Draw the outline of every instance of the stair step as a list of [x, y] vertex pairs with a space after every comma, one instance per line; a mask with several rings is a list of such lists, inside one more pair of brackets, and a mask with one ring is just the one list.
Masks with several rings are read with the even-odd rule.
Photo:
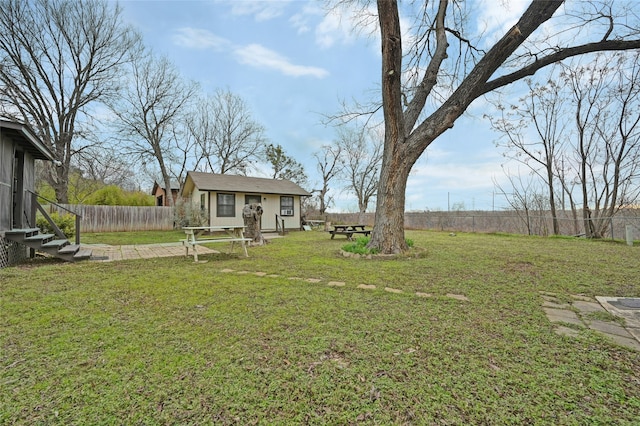
[[13, 235], [28, 234], [32, 234], [37, 232], [41, 232], [39, 228], [27, 228], [23, 229], [13, 229], [5, 231], [5, 235]]
[[28, 236], [30, 237], [25, 237], [24, 240], [26, 242], [36, 242], [41, 241], [43, 244], [55, 237], [55, 234], [37, 234], [39, 235]]
[[73, 260], [76, 261], [82, 260], [86, 260], [90, 258], [92, 254], [92, 250], [88, 249], [81, 249], [73, 256]]
[[42, 245], [42, 248], [56, 248], [60, 249], [69, 244], [69, 241], [65, 239], [59, 239], [57, 240], [52, 240]]
[[80, 245], [73, 244], [69, 244], [59, 249], [58, 252], [60, 254], [73, 254], [77, 253], [80, 249]]

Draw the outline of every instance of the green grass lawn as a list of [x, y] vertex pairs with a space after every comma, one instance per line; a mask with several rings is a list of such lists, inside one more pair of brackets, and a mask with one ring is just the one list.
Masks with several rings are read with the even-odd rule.
[[[39, 262], [0, 270], [0, 424], [577, 424], [637, 424], [640, 417], [640, 353], [616, 346], [593, 331], [582, 330], [578, 338], [558, 336], [543, 313], [541, 291], [558, 293], [561, 298], [573, 294], [621, 296], [640, 296], [639, 249], [619, 243], [519, 236], [460, 234], [409, 231], [419, 255], [396, 259], [346, 259], [339, 252], [345, 241], [321, 232], [294, 232], [263, 247], [250, 248], [250, 258], [220, 254], [199, 256], [209, 262], [197, 264], [185, 257], [105, 263], [77, 263]], [[101, 234], [82, 241], [118, 243], [118, 236]], [[449, 293], [466, 295], [467, 303], [445, 296]], [[344, 287], [327, 286], [330, 281], [344, 281]], [[376, 285], [374, 290], [358, 289], [359, 284]], [[384, 291], [385, 287], [403, 290], [400, 294]], [[415, 296], [417, 292], [433, 294], [428, 298]], [[125, 239], [136, 242], [138, 237], [130, 233]], [[177, 241], [176, 234], [167, 233], [169, 241]], [[319, 279], [317, 283], [290, 278]], [[275, 276], [257, 276], [258, 271]]]

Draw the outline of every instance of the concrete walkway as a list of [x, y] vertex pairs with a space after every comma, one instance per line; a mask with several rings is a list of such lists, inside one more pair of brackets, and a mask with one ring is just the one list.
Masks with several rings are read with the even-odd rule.
[[634, 308], [640, 303], [640, 299], [636, 298], [610, 297], [598, 297], [594, 299], [580, 295], [570, 295], [571, 302], [561, 301], [556, 293], [541, 292], [543, 302], [542, 306], [549, 320], [553, 323], [557, 324], [555, 330], [558, 334], [574, 337], [578, 337], [582, 329], [590, 329], [601, 334], [620, 345], [632, 349], [640, 351], [640, 307]]
[[[82, 244], [82, 247], [92, 250], [91, 261], [105, 262], [135, 259], [144, 259], [164, 257], [172, 257], [185, 256], [185, 247], [179, 242], [174, 243], [151, 244], [137, 245], [122, 245], [114, 246], [102, 244]], [[219, 253], [219, 252], [204, 246], [198, 246], [198, 254], [204, 254]], [[190, 256], [192, 255], [190, 250]]]

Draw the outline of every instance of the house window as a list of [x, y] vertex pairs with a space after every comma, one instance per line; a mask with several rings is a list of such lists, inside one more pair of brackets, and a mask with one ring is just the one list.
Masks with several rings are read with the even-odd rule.
[[245, 204], [253, 204], [251, 203], [261, 204], [262, 200], [262, 196], [260, 195], [245, 195]]
[[235, 217], [235, 194], [231, 194], [217, 193], [217, 217]]
[[206, 198], [204, 193], [200, 195], [200, 207], [201, 211], [204, 211], [206, 208]]
[[280, 199], [280, 215], [283, 216], [293, 216], [294, 214], [294, 198], [291, 196], [282, 196]]

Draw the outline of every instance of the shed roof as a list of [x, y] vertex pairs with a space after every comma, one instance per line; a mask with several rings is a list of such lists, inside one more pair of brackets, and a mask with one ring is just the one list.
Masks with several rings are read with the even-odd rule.
[[27, 125], [20, 123], [0, 119], [0, 131], [7, 135], [21, 146], [25, 151], [29, 153], [36, 159], [55, 161], [54, 155], [44, 143], [33, 132]]
[[209, 191], [222, 191], [265, 194], [282, 194], [291, 195], [310, 196], [311, 194], [296, 184], [288, 180], [282, 180], [231, 175], [196, 172], [191, 171], [187, 174], [193, 181], [195, 186], [200, 190]]

